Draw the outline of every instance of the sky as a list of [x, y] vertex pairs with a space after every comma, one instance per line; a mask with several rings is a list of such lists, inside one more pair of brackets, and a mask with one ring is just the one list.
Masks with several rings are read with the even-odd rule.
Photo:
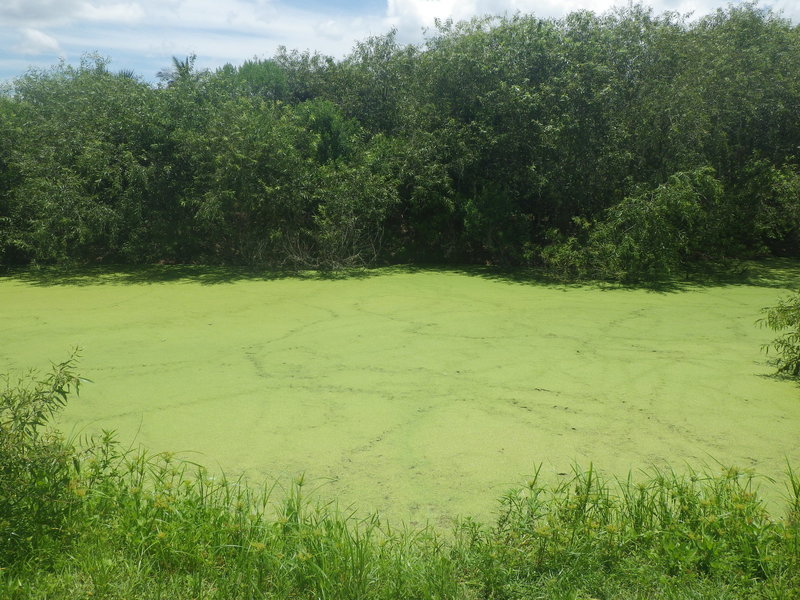
[[[468, 0], [212, 0], [0, 0], [0, 81], [9, 81], [32, 68], [47, 68], [63, 60], [76, 65], [85, 53], [96, 53], [111, 59], [110, 70], [131, 70], [146, 80], [155, 81], [157, 72], [170, 65], [173, 56], [181, 58], [196, 53], [198, 67], [214, 69], [227, 63], [237, 65], [252, 57], [268, 58], [282, 45], [292, 49], [316, 51], [339, 58], [346, 56], [356, 42], [397, 28], [399, 42], [408, 43], [423, 42], [425, 29], [433, 26], [435, 18], [460, 20], [479, 15], [512, 15], [518, 12], [531, 13], [541, 18], [560, 17], [577, 10], [590, 10], [600, 14], [620, 4], [619, 0]], [[722, 0], [650, 0], [647, 4], [657, 12], [673, 11], [698, 17], [728, 5]], [[766, 0], [759, 5], [780, 11], [795, 24], [800, 24], [800, 0]]]

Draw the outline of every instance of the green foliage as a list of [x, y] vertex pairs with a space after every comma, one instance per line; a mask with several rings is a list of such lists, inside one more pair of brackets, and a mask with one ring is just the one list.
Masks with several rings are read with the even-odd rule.
[[203, 129], [195, 131], [192, 137], [182, 134], [176, 141], [181, 147], [186, 160], [185, 175], [188, 181], [182, 192], [182, 204], [194, 211], [194, 224], [202, 234], [203, 246], [202, 252], [206, 261], [262, 264], [275, 261], [278, 254], [276, 247], [287, 236], [298, 232], [308, 226], [309, 197], [314, 186], [310, 157], [314, 150], [314, 140], [311, 133], [296, 125], [290, 109], [272, 108], [259, 98], [227, 99], [207, 108]]
[[190, 84], [192, 80], [197, 78], [197, 72], [195, 68], [195, 63], [197, 58], [196, 54], [192, 54], [183, 59], [173, 56], [171, 66], [162, 70], [157, 73], [157, 77], [168, 86], [183, 85]]
[[731, 242], [746, 245], [763, 254], [794, 255], [800, 248], [800, 173], [796, 166], [786, 165], [779, 167], [764, 159], [752, 159], [742, 171], [741, 183], [731, 195], [731, 199], [718, 216], [725, 224], [725, 229], [733, 238]]
[[757, 215], [754, 224], [757, 236], [771, 249], [780, 253], [795, 254], [800, 247], [800, 172], [796, 167], [786, 166], [780, 168], [770, 165], [768, 169], [769, 173], [769, 181], [762, 187], [758, 189], [761, 194]]
[[383, 236], [383, 225], [387, 213], [396, 202], [396, 196], [387, 177], [378, 171], [377, 165], [359, 165], [349, 168], [325, 169], [323, 182], [320, 188], [321, 195], [314, 219], [317, 265], [326, 268], [335, 268], [349, 266], [365, 266], [373, 263], [380, 253]]
[[776, 354], [776, 364], [779, 372], [795, 377], [800, 377], [800, 290], [787, 298], [781, 299], [776, 306], [764, 309], [766, 316], [758, 322], [763, 325], [781, 334], [764, 348], [768, 351], [772, 348]]
[[88, 56], [77, 69], [63, 65], [48, 71], [32, 71], [16, 82], [17, 100], [11, 122], [12, 134], [16, 141], [9, 158], [16, 175], [16, 185], [7, 194], [7, 210], [10, 220], [5, 244], [15, 249], [15, 256], [41, 262], [95, 261], [107, 259], [146, 260], [142, 247], [150, 228], [147, 212], [151, 193], [159, 186], [160, 166], [144, 153], [159, 135], [153, 108], [156, 92], [137, 80], [107, 72], [105, 60]]
[[286, 101], [293, 104], [302, 102], [322, 96], [328, 84], [327, 77], [334, 63], [333, 59], [315, 52], [293, 50], [289, 51], [284, 47], [280, 47], [272, 60], [285, 75]]
[[561, 240], [557, 230], [550, 231], [552, 244], [541, 251], [542, 258], [550, 271], [562, 277], [595, 277], [618, 281], [632, 281], [655, 280], [673, 276], [698, 254], [714, 256], [722, 252], [718, 239], [717, 223], [709, 217], [717, 213], [723, 200], [722, 184], [715, 178], [711, 168], [705, 167], [694, 171], [674, 174], [666, 182], [655, 189], [627, 197], [605, 211], [602, 220], [595, 223], [579, 218], [572, 219], [577, 234]]
[[328, 101], [312, 100], [293, 107], [266, 104], [261, 98], [244, 97], [219, 101], [208, 116], [202, 138], [191, 142], [183, 138], [193, 175], [183, 194], [183, 204], [195, 210], [195, 224], [204, 235], [206, 260], [311, 267], [335, 267], [372, 262], [379, 253], [385, 215], [395, 196], [390, 174], [373, 156], [369, 148], [380, 145], [380, 137], [368, 143], [357, 122], [343, 118], [338, 108]]
[[539, 250], [538, 254], [545, 267], [546, 271], [561, 279], [573, 280], [596, 276], [596, 273], [591, 272], [586, 247], [587, 232], [591, 231], [592, 225], [589, 221], [576, 217], [574, 222], [578, 230], [576, 234], [565, 238], [557, 229], [551, 229], [548, 233], [549, 244]]
[[22, 134], [19, 128], [14, 127], [15, 120], [16, 104], [0, 93], [0, 265], [16, 262], [14, 254], [19, 242], [14, 233], [14, 222], [12, 218], [10, 198], [14, 188], [20, 183], [17, 171], [12, 159], [12, 152], [17, 143], [17, 137]]
[[16, 560], [23, 560], [41, 548], [61, 541], [65, 537], [67, 521], [78, 499], [75, 493], [73, 461], [76, 456], [74, 449], [62, 440], [61, 435], [47, 427], [53, 415], [65, 405], [70, 394], [77, 393], [80, 381], [74, 372], [75, 354], [69, 359], [53, 367], [50, 373], [38, 379], [31, 375], [13, 384], [5, 377], [0, 395], [0, 564], [8, 564]]
[[[421, 46], [401, 45], [394, 30], [361, 42], [341, 61], [315, 53], [279, 50], [274, 57], [225, 66], [213, 73], [195, 68], [196, 57], [177, 58], [160, 73], [161, 84], [151, 87], [128, 72], [112, 73], [105, 58], [87, 55], [79, 65], [28, 71], [0, 101], [0, 260], [3, 265], [80, 262], [215, 262], [285, 266], [333, 266], [375, 261], [445, 261], [513, 265], [542, 262], [555, 273], [632, 280], [669, 276], [691, 261], [800, 253], [800, 180], [797, 155], [800, 123], [795, 117], [800, 100], [800, 33], [785, 18], [753, 4], [740, 4], [695, 21], [635, 4], [599, 15], [583, 10], [555, 20], [522, 15], [440, 23]], [[681, 190], [675, 178], [703, 172], [709, 166], [720, 189]]]
[[652, 191], [629, 197], [607, 210], [604, 219], [590, 232], [587, 247], [589, 271], [605, 278], [620, 280], [638, 280], [657, 279], [672, 275], [687, 263], [693, 254], [700, 252], [711, 254], [717, 250], [713, 244], [713, 224], [708, 217], [722, 199], [722, 187], [710, 168], [703, 168], [692, 172], [675, 174], [664, 184]]
[[413, 101], [407, 90], [413, 83], [413, 72], [417, 51], [413, 46], [401, 47], [397, 42], [395, 29], [382, 36], [373, 36], [362, 42], [357, 42], [354, 49], [348, 57], [329, 72], [326, 78], [325, 95], [341, 106], [349, 117], [357, 119], [369, 133], [396, 134], [402, 127], [409, 100]]
[[282, 100], [287, 98], [287, 73], [273, 60], [262, 60], [254, 59], [243, 63], [236, 71], [236, 78], [242, 82], [250, 93], [261, 97], [267, 100]]
[[496, 528], [482, 535], [471, 527], [463, 530], [471, 547], [478, 546], [473, 555], [485, 597], [517, 597], [538, 594], [563, 597], [573, 589], [589, 597], [691, 597], [693, 592], [702, 597], [727, 589], [727, 598], [749, 593], [771, 597], [770, 585], [786, 577], [792, 579], [800, 557], [796, 554], [799, 531], [792, 512], [783, 523], [772, 520], [755, 494], [753, 476], [731, 468], [718, 475], [691, 473], [684, 475], [656, 470], [636, 482], [631, 478], [611, 484], [591, 468], [585, 472], [575, 468], [574, 474], [552, 488], [541, 484], [536, 476], [526, 487], [509, 493], [502, 499], [502, 509]]

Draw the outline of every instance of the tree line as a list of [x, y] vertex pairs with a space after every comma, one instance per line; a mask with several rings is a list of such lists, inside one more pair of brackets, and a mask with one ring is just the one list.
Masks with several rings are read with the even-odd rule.
[[555, 20], [526, 15], [440, 22], [421, 45], [400, 45], [394, 32], [361, 41], [345, 59], [281, 49], [275, 55], [209, 71], [196, 68], [194, 56], [174, 60], [153, 85], [130, 71], [113, 71], [107, 58], [86, 55], [78, 67], [64, 64], [23, 74], [0, 97], [0, 266], [76, 263], [209, 263], [323, 268], [397, 262], [541, 266], [560, 275], [628, 280], [659, 278], [699, 260], [800, 254], [800, 28], [770, 10], [751, 4], [732, 6], [696, 20], [635, 5], [598, 15], [583, 10]]

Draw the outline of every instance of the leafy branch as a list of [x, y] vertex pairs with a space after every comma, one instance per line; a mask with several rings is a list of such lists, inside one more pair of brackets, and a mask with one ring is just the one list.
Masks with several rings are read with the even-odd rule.
[[783, 373], [793, 377], [800, 377], [800, 290], [787, 298], [782, 298], [776, 306], [763, 309], [767, 316], [758, 321], [759, 325], [767, 327], [774, 331], [783, 332], [769, 344], [764, 345], [764, 349], [767, 353], [772, 349], [777, 355], [776, 364], [779, 373]]

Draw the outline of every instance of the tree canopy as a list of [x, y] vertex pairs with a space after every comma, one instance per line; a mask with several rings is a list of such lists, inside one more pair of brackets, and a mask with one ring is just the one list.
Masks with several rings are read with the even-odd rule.
[[0, 100], [0, 265], [78, 262], [184, 262], [326, 267], [401, 261], [543, 266], [561, 274], [632, 280], [665, 276], [693, 261], [731, 257], [800, 254], [800, 29], [770, 10], [750, 4], [728, 7], [696, 21], [634, 5], [600, 15], [583, 11], [555, 20], [525, 15], [440, 23], [421, 46], [399, 44], [394, 31], [359, 42], [344, 60], [282, 49], [276, 55], [210, 71], [196, 70], [195, 57], [177, 58], [159, 74], [159, 85], [148, 84], [129, 71], [113, 72], [107, 59], [87, 55], [78, 67], [64, 64], [23, 74]]

